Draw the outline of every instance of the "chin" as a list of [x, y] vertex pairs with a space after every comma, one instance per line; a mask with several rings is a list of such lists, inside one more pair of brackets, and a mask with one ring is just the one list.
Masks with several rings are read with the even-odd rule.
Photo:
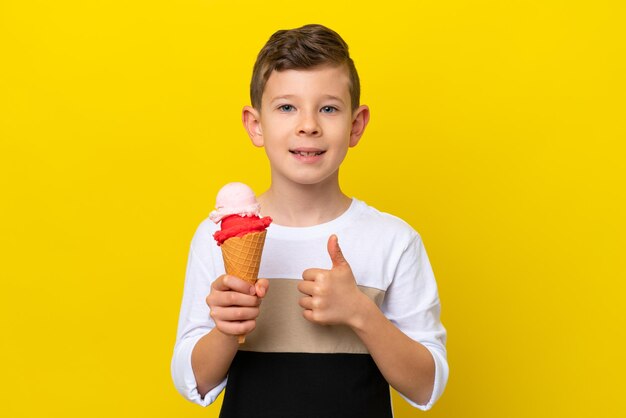
[[305, 186], [312, 186], [322, 184], [332, 180], [333, 174], [325, 176], [307, 176], [292, 178], [292, 182]]

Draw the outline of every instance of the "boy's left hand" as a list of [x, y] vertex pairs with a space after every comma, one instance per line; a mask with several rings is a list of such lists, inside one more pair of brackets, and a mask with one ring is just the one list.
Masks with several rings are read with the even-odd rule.
[[306, 319], [314, 323], [325, 325], [340, 324], [352, 325], [358, 318], [358, 309], [363, 306], [363, 298], [368, 298], [358, 288], [350, 266], [344, 257], [338, 244], [337, 235], [331, 235], [328, 241], [327, 249], [333, 265], [330, 270], [315, 268], [308, 269], [303, 272], [303, 280], [298, 285], [298, 290], [305, 295], [299, 301], [299, 305], [304, 308], [303, 315]]

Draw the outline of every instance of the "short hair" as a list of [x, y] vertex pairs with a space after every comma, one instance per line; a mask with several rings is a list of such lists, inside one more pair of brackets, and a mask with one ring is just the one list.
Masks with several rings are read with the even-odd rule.
[[294, 69], [308, 69], [323, 65], [330, 65], [335, 66], [346, 65], [349, 76], [349, 88], [352, 111], [359, 107], [360, 101], [360, 81], [353, 61], [350, 57], [347, 43], [334, 31], [322, 25], [316, 24], [311, 24], [288, 30], [279, 30], [272, 35], [259, 53], [254, 66], [250, 88], [250, 96], [253, 108], [260, 110], [262, 97], [266, 83], [273, 71], [279, 71]]

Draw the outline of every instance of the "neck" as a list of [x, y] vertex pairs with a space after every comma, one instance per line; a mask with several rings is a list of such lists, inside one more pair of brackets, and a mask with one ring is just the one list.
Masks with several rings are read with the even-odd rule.
[[284, 226], [298, 227], [313, 226], [333, 220], [346, 211], [351, 203], [351, 199], [342, 192], [338, 183], [338, 176], [334, 176], [323, 182], [311, 185], [304, 185], [285, 182], [273, 181], [269, 189], [258, 198], [263, 216], [270, 216], [276, 224]]

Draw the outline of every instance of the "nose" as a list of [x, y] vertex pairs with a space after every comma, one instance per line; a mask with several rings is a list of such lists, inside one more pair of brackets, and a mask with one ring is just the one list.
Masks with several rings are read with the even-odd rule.
[[317, 112], [302, 112], [300, 118], [298, 122], [297, 130], [299, 135], [319, 136], [321, 133], [321, 128], [317, 116]]

